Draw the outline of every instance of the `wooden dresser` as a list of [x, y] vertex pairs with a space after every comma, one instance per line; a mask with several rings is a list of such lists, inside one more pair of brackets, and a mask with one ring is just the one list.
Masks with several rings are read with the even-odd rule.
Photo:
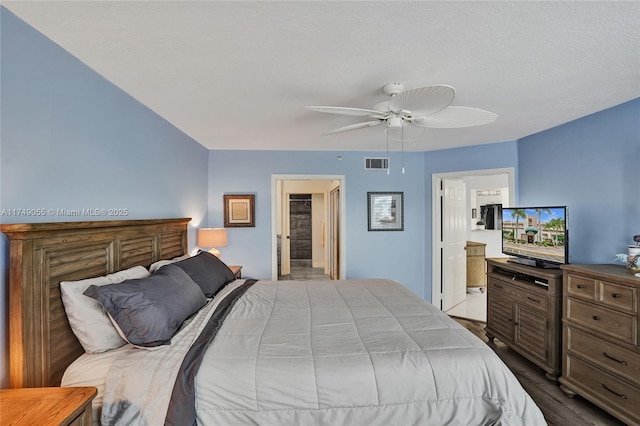
[[467, 267], [467, 288], [480, 287], [486, 287], [486, 270], [485, 253], [486, 243], [467, 241], [466, 245]]
[[570, 396], [579, 394], [628, 424], [640, 424], [640, 362], [639, 329], [640, 279], [622, 265], [567, 265], [562, 267], [564, 274], [563, 327], [563, 367], [560, 381], [562, 389]]
[[490, 341], [497, 337], [504, 343], [537, 365], [545, 371], [547, 378], [555, 382], [561, 372], [561, 322], [562, 272], [558, 269], [545, 269], [509, 262], [503, 258], [498, 259], [487, 259], [487, 324], [485, 332]]

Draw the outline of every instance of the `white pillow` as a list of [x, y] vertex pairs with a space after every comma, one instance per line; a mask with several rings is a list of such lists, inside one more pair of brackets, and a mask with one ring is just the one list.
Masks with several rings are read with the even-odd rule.
[[160, 267], [186, 259], [190, 257], [192, 257], [188, 253], [181, 256], [168, 260], [161, 260], [151, 264], [149, 268], [150, 273], [153, 273], [159, 269]]
[[66, 281], [60, 283], [62, 299], [68, 320], [72, 330], [82, 345], [86, 353], [99, 353], [123, 346], [127, 343], [118, 333], [102, 306], [94, 299], [82, 293], [91, 285], [99, 286], [118, 283], [128, 279], [146, 278], [150, 275], [149, 271], [140, 265], [108, 275], [77, 281]]

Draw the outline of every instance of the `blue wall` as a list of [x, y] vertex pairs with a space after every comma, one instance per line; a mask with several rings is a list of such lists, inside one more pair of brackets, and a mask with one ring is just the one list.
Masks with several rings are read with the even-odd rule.
[[522, 139], [518, 141], [520, 206], [549, 205], [567, 205], [569, 210], [569, 247], [571, 263], [612, 263], [616, 253], [627, 253], [627, 245], [633, 243], [632, 236], [640, 233], [640, 98], [543, 132]]
[[[4, 210], [0, 223], [159, 218], [174, 217], [192, 217], [194, 228], [206, 222], [208, 150], [87, 67], [0, 6], [0, 50], [2, 55], [0, 73], [0, 210]], [[8, 240], [0, 233], [0, 354], [4, 359], [8, 351], [7, 308]], [[126, 217], [82, 217], [51, 214], [36, 217], [13, 213], [11, 209], [129, 209]], [[0, 388], [8, 385], [7, 362], [0, 362]]]
[[[364, 156], [380, 156], [381, 152], [238, 151], [211, 151], [209, 155], [209, 226], [223, 226], [222, 198], [225, 193], [256, 193], [256, 228], [237, 228], [228, 230], [229, 246], [224, 249], [225, 260], [232, 264], [243, 264], [243, 273], [254, 278], [271, 278], [271, 175], [277, 174], [343, 175], [346, 179], [343, 189], [345, 196], [347, 278], [377, 277], [394, 279], [408, 286], [419, 295], [425, 296], [428, 287], [424, 274], [424, 204], [425, 182], [423, 153], [404, 153], [405, 174], [401, 173], [401, 153], [391, 153], [390, 174], [380, 171], [364, 171]], [[367, 195], [368, 191], [404, 191], [404, 232], [367, 232]], [[336, 159], [339, 154], [343, 160]]]
[[[109, 208], [128, 208], [128, 218], [151, 218], [189, 215], [202, 222], [206, 215], [208, 150], [80, 62], [64, 50], [2, 8], [2, 30], [1, 97], [2, 127], [0, 200], [4, 209], [33, 208], [58, 209]], [[31, 217], [4, 214], [1, 218], [3, 223], [74, 220], [88, 220], [81, 217], [58, 217], [51, 215]], [[113, 219], [106, 216], [97, 219]]]

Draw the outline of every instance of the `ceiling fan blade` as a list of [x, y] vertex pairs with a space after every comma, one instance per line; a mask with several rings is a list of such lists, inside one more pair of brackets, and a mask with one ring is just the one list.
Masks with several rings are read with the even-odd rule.
[[384, 112], [374, 110], [357, 108], [345, 107], [321, 106], [307, 106], [308, 109], [319, 112], [335, 114], [343, 115], [356, 116], [385, 116]]
[[390, 109], [395, 112], [399, 112], [403, 110], [410, 111], [412, 116], [427, 115], [437, 112], [445, 108], [451, 104], [455, 97], [455, 89], [447, 85], [437, 85], [409, 90], [393, 96], [389, 104]]
[[450, 106], [438, 112], [428, 115], [419, 117], [415, 117], [411, 122], [417, 126], [435, 128], [457, 128], [477, 126], [491, 123], [497, 120], [498, 115], [488, 111], [476, 108], [466, 107]]
[[357, 123], [341, 127], [327, 132], [322, 134], [324, 136], [332, 135], [347, 132], [364, 128], [373, 126], [378, 125], [384, 122], [384, 120], [377, 120], [373, 121]]
[[403, 128], [387, 127], [385, 131], [389, 138], [400, 141], [411, 141], [415, 140], [425, 132], [425, 128], [416, 126], [409, 122], [403, 122]]

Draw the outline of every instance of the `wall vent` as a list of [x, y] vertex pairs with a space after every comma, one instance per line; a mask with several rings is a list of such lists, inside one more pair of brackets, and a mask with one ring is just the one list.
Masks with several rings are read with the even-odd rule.
[[372, 157], [365, 157], [365, 170], [387, 170], [389, 167], [389, 159], [385, 157], [380, 157], [376, 158]]

